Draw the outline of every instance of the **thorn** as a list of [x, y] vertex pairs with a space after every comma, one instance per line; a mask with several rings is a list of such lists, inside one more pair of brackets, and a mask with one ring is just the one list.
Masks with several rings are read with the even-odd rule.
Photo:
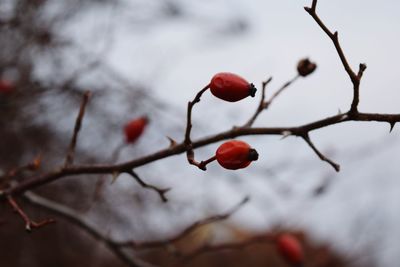
[[282, 135], [281, 141], [282, 140], [291, 135], [292, 135], [292, 132], [290, 131], [284, 131], [281, 133]]
[[112, 175], [112, 179], [111, 184], [114, 184], [119, 176], [120, 173], [118, 172], [113, 172]]
[[397, 122], [390, 122], [390, 133], [391, 133], [396, 123]]
[[168, 136], [165, 137], [169, 140], [170, 144], [170, 147], [174, 147], [178, 144], [177, 143], [175, 140]]
[[26, 224], [25, 228], [26, 232], [31, 233], [32, 231], [30, 224]]
[[338, 110], [338, 115], [342, 114], [342, 112], [340, 108]]

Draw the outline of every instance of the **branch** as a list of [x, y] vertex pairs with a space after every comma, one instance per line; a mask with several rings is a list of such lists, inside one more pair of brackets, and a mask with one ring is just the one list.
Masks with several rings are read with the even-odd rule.
[[311, 140], [308, 134], [306, 134], [303, 136], [302, 137], [306, 142], [318, 156], [321, 160], [326, 162], [329, 163], [338, 173], [340, 170], [340, 165], [334, 162], [322, 154], [315, 146]]
[[[54, 170], [54, 171], [32, 177], [27, 179], [15, 186], [0, 192], [0, 199], [4, 199], [7, 194], [17, 195], [31, 189], [44, 185], [62, 178], [74, 175], [95, 174], [109, 174], [122, 172], [168, 157], [186, 152], [187, 146], [184, 142], [171, 147], [160, 150], [154, 153], [125, 162], [116, 164], [92, 165], [76, 165]], [[393, 125], [400, 121], [400, 114], [355, 113], [349, 112], [343, 114], [339, 114], [323, 119], [299, 126], [293, 127], [277, 127], [255, 128], [236, 128], [207, 137], [192, 142], [192, 149], [205, 146], [216, 142], [241, 136], [254, 135], [277, 135], [286, 136], [288, 135], [301, 137], [307, 133], [329, 126], [349, 121], [366, 121], [385, 122]]]
[[85, 113], [85, 109], [89, 99], [91, 95], [91, 91], [88, 91], [84, 93], [80, 108], [75, 124], [73, 134], [66, 157], [64, 166], [66, 167], [72, 164], [74, 160], [75, 149], [79, 132], [81, 128], [83, 118]]
[[88, 223], [85, 220], [81, 215], [68, 207], [51, 200], [42, 197], [35, 194], [31, 192], [26, 192], [23, 196], [27, 201], [36, 206], [63, 218], [74, 225], [80, 228], [86, 232], [90, 235], [96, 240], [103, 243], [107, 248], [127, 266], [132, 267], [155, 267], [138, 259], [131, 259], [122, 249], [117, 243], [117, 242], [107, 237], [107, 235], [101, 233]]
[[159, 196], [163, 202], [167, 202], [168, 200], [165, 195], [170, 189], [171, 188], [168, 188], [162, 189], [150, 184], [148, 184], [141, 179], [138, 175], [137, 173], [132, 170], [129, 170], [125, 172], [129, 174], [142, 186], [142, 187], [157, 192]]
[[192, 127], [191, 116], [192, 118], [192, 110], [195, 104], [199, 102], [200, 102], [201, 97], [204, 92], [209, 89], [209, 85], [208, 85], [203, 88], [203, 89], [199, 91], [193, 100], [188, 102], [187, 113], [187, 124], [185, 134], [185, 139], [184, 141], [186, 149], [187, 158], [189, 163], [196, 166], [202, 170], [206, 171], [206, 168], [204, 162], [197, 162], [194, 158], [194, 154], [193, 145], [190, 136], [191, 131]]
[[49, 224], [55, 223], [55, 220], [53, 219], [46, 219], [39, 222], [32, 221], [29, 217], [19, 206], [12, 196], [7, 196], [7, 200], [10, 205], [14, 210], [14, 211], [18, 213], [20, 217], [24, 220], [25, 224], [25, 229], [27, 232], [31, 232], [33, 228], [34, 229], [43, 227]]
[[41, 154], [38, 154], [33, 160], [33, 161], [28, 163], [28, 164], [18, 167], [14, 168], [9, 171], [7, 171], [4, 175], [0, 176], [0, 180], [4, 181], [8, 181], [7, 182], [14, 177], [21, 174], [26, 171], [35, 171], [40, 168], [42, 158]]
[[190, 234], [197, 229], [203, 226], [216, 222], [228, 219], [230, 217], [245, 204], [249, 201], [249, 197], [245, 197], [245, 198], [232, 208], [224, 214], [216, 215], [203, 219], [192, 224], [177, 235], [173, 237], [164, 240], [160, 240], [147, 242], [138, 243], [134, 241], [127, 241], [119, 243], [120, 246], [125, 247], [131, 247], [136, 250], [152, 249], [156, 248], [163, 247], [170, 245], [182, 239]]
[[267, 106], [265, 102], [265, 94], [266, 86], [272, 81], [272, 77], [271, 77], [265, 81], [262, 82], [262, 90], [261, 95], [260, 102], [254, 114], [253, 115], [242, 127], [251, 127], [254, 123], [257, 118], [262, 111], [267, 108]]
[[319, 17], [316, 12], [317, 0], [313, 0], [311, 7], [306, 7], [304, 8], [312, 17], [320, 27], [328, 36], [332, 41], [338, 54], [344, 68], [350, 78], [353, 85], [353, 98], [350, 110], [353, 114], [358, 112], [359, 97], [359, 92], [360, 82], [362, 75], [366, 68], [366, 64], [360, 64], [358, 74], [355, 73], [349, 64], [347, 59], [340, 44], [338, 37], [338, 31], [333, 32], [327, 28], [327, 27], [324, 23]]

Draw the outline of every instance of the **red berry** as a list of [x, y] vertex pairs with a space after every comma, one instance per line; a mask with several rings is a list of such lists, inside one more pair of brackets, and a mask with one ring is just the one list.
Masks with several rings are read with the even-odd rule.
[[231, 102], [235, 102], [250, 96], [254, 97], [257, 90], [253, 84], [248, 82], [244, 79], [236, 74], [230, 73], [219, 73], [214, 75], [211, 81], [209, 86], [213, 95], [223, 100]]
[[5, 80], [0, 80], [0, 94], [10, 94], [15, 88], [13, 84], [9, 81]]
[[304, 258], [302, 247], [300, 243], [296, 237], [290, 234], [281, 234], [277, 239], [277, 248], [282, 257], [290, 264], [295, 265], [299, 265], [303, 262]]
[[253, 161], [258, 160], [258, 154], [256, 150], [252, 148], [246, 143], [242, 141], [235, 140], [231, 140], [226, 142], [219, 146], [216, 152], [216, 158], [219, 164], [224, 168], [234, 170], [244, 168], [248, 166]]
[[140, 117], [140, 118], [132, 120], [125, 125], [124, 130], [126, 141], [128, 143], [133, 143], [140, 137], [148, 123], [148, 119], [145, 117]]

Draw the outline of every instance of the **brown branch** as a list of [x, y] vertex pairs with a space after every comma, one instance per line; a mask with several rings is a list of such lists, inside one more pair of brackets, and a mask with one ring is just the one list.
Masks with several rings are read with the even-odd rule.
[[33, 228], [34, 229], [43, 227], [49, 224], [55, 223], [55, 220], [53, 219], [46, 219], [39, 222], [32, 221], [29, 217], [20, 207], [11, 195], [9, 195], [8, 197], [7, 195], [7, 200], [10, 205], [14, 210], [14, 211], [18, 213], [25, 223], [25, 229], [27, 232], [31, 232]]
[[266, 104], [265, 103], [265, 96], [266, 86], [272, 81], [272, 77], [271, 77], [265, 81], [262, 82], [262, 89], [260, 101], [258, 106], [255, 112], [252, 116], [242, 127], [251, 127], [254, 123], [257, 118], [262, 111], [267, 108]]
[[147, 183], [142, 180], [137, 173], [132, 170], [129, 170], [125, 172], [128, 173], [130, 175], [144, 188], [155, 191], [163, 202], [167, 202], [168, 200], [165, 195], [167, 192], [171, 190], [172, 189], [168, 188], [162, 189], [155, 186]]
[[311, 140], [308, 134], [306, 134], [302, 136], [302, 137], [306, 142], [318, 156], [321, 160], [326, 162], [329, 164], [338, 172], [340, 171], [340, 165], [334, 162], [328, 158], [317, 149]]
[[228, 219], [230, 217], [236, 212], [245, 204], [249, 201], [249, 197], [245, 197], [245, 198], [232, 208], [228, 211], [223, 214], [211, 216], [209, 217], [193, 223], [177, 235], [167, 239], [139, 243], [134, 241], [125, 241], [118, 244], [122, 247], [130, 247], [136, 250], [141, 250], [158, 248], [167, 246], [182, 239], [190, 234], [197, 229], [203, 226], [216, 222]]
[[264, 107], [265, 105], [264, 109], [267, 109], [271, 105], [275, 98], [276, 98], [286, 89], [300, 77], [301, 76], [297, 74], [295, 77], [288, 81], [272, 95], [269, 100], [265, 102]]
[[70, 223], [78, 227], [86, 232], [90, 235], [96, 240], [102, 243], [117, 257], [127, 266], [132, 267], [155, 267], [136, 258], [132, 258], [127, 255], [117, 243], [117, 242], [111, 239], [105, 234], [103, 234], [94, 227], [88, 223], [86, 221], [80, 214], [73, 210], [68, 207], [51, 200], [42, 197], [35, 194], [31, 192], [26, 192], [23, 196], [28, 202], [55, 215], [63, 218]]
[[353, 113], [358, 113], [359, 95], [360, 82], [362, 75], [366, 68], [366, 64], [360, 64], [358, 74], [355, 73], [349, 64], [347, 59], [340, 44], [338, 37], [338, 31], [333, 32], [327, 28], [327, 27], [317, 14], [316, 9], [317, 4], [317, 0], [313, 0], [311, 7], [306, 7], [304, 8], [312, 17], [320, 27], [328, 36], [332, 41], [338, 54], [344, 68], [350, 78], [353, 85], [353, 99], [351, 105], [350, 111]]
[[185, 139], [184, 141], [186, 149], [187, 158], [189, 163], [196, 166], [202, 170], [206, 171], [206, 168], [204, 164], [204, 162], [197, 162], [194, 158], [194, 154], [193, 145], [190, 136], [191, 131], [192, 127], [191, 116], [192, 118], [192, 110], [195, 104], [199, 102], [200, 102], [201, 97], [204, 92], [209, 89], [209, 85], [208, 85], [203, 88], [203, 89], [199, 91], [193, 100], [188, 102], [187, 113], [187, 122], [185, 134]]
[[[186, 143], [180, 143], [173, 147], [169, 147], [148, 155], [122, 163], [105, 165], [77, 165], [59, 169], [47, 173], [34, 176], [25, 180], [16, 186], [12, 187], [0, 192], [0, 199], [4, 199], [7, 194], [11, 194], [15, 195], [23, 192], [49, 183], [64, 177], [75, 175], [94, 174], [109, 174], [121, 172], [141, 166], [165, 158], [186, 152]], [[385, 122], [392, 125], [400, 121], [400, 114], [355, 113], [347, 113], [335, 115], [330, 117], [296, 127], [278, 127], [256, 128], [236, 128], [192, 142], [193, 149], [211, 144], [216, 142], [241, 136], [252, 135], [279, 135], [283, 136], [288, 135], [301, 137], [305, 134], [313, 131], [333, 125], [349, 121], [368, 121]]]
[[87, 105], [89, 99], [91, 95], [91, 91], [86, 91], [83, 96], [83, 97], [78, 115], [76, 119], [76, 120], [72, 137], [67, 154], [64, 166], [66, 167], [72, 164], [74, 160], [75, 149], [76, 147], [78, 135], [81, 128], [83, 118], [85, 113], [85, 109]]

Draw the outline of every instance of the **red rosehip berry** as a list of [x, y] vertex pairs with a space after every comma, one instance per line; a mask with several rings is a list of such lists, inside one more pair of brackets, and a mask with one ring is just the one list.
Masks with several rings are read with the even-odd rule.
[[235, 74], [231, 73], [227, 73], [223, 72], [224, 73], [219, 73], [213, 76], [209, 86], [213, 95], [223, 100], [231, 102], [235, 102], [250, 96], [254, 97], [257, 90], [253, 84], [248, 82], [243, 78]]
[[0, 94], [9, 94], [13, 92], [15, 88], [15, 87], [10, 81], [6, 80], [0, 80]]
[[124, 127], [124, 131], [127, 144], [128, 143], [134, 143], [142, 134], [146, 127], [148, 123], [148, 121], [147, 117], [141, 117], [128, 122]]
[[297, 266], [301, 266], [304, 260], [304, 256], [301, 244], [300, 243], [296, 237], [290, 234], [281, 234], [277, 239], [277, 248], [280, 254], [289, 264]]
[[223, 167], [227, 169], [235, 170], [247, 167], [253, 161], [258, 160], [258, 154], [256, 150], [252, 148], [246, 143], [242, 141], [235, 140], [231, 140], [226, 142], [219, 146], [216, 152], [216, 158], [219, 164]]

